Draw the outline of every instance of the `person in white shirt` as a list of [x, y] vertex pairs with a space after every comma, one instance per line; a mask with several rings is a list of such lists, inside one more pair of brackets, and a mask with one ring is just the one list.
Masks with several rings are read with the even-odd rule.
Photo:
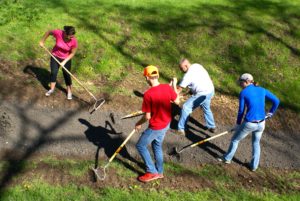
[[192, 64], [186, 59], [182, 59], [180, 62], [179, 67], [185, 74], [179, 86], [177, 86], [177, 78], [173, 78], [172, 83], [174, 90], [178, 94], [183, 90], [181, 89], [188, 87], [190, 91], [194, 94], [185, 102], [181, 111], [181, 115], [178, 123], [178, 127], [177, 134], [185, 135], [185, 128], [188, 118], [192, 111], [198, 107], [201, 107], [204, 113], [205, 123], [206, 121], [206, 127], [210, 132], [214, 133], [216, 128], [212, 111], [211, 112], [210, 106], [211, 100], [214, 95], [214, 86], [210, 77], [208, 73], [201, 64]]

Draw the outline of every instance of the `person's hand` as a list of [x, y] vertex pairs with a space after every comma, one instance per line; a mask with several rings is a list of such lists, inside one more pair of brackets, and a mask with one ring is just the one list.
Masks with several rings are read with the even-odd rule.
[[178, 78], [174, 77], [173, 76], [172, 81], [173, 86], [176, 86], [177, 84], [177, 79]]
[[238, 130], [240, 126], [240, 125], [237, 124], [229, 131], [233, 132]]
[[142, 128], [142, 125], [136, 124], [135, 126], [135, 130], [138, 131]]
[[65, 64], [68, 62], [65, 60], [60, 63], [62, 67], [63, 65], [65, 68]]
[[264, 118], [266, 119], [271, 118], [273, 115], [273, 113], [269, 113], [271, 112], [267, 113], [266, 117]]
[[44, 47], [44, 42], [42, 41], [39, 42], [40, 47]]

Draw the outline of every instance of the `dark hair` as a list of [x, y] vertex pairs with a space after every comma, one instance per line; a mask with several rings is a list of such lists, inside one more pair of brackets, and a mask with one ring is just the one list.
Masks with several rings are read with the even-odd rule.
[[254, 86], [259, 86], [259, 83], [254, 81], [252, 82]]
[[[259, 83], [252, 80], [249, 82], [251, 83], [255, 86], [259, 86]], [[248, 82], [248, 80], [238, 79], [238, 82]]]
[[65, 26], [63, 27], [66, 34], [69, 35], [73, 35], [77, 32], [75, 32], [75, 28], [72, 26]]

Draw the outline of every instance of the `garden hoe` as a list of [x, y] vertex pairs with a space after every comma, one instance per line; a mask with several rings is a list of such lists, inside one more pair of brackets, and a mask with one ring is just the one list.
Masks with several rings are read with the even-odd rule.
[[132, 137], [136, 130], [134, 129], [128, 136], [124, 141], [118, 148], [110, 158], [107, 164], [101, 168], [93, 168], [92, 166], [92, 169], [95, 174], [99, 180], [103, 181], [106, 177], [106, 169], [110, 164], [116, 156], [122, 149], [130, 138]]
[[43, 45], [43, 47], [56, 62], [68, 73], [71, 77], [77, 81], [80, 86], [84, 88], [87, 93], [95, 100], [95, 102], [92, 108], [89, 109], [90, 114], [91, 114], [97, 110], [105, 103], [105, 99], [103, 98], [97, 99], [83, 84], [64, 66], [58, 61], [56, 57], [54, 57], [50, 51], [45, 47]]
[[188, 148], [192, 148], [198, 145], [202, 144], [215, 138], [219, 137], [223, 135], [228, 134], [228, 131], [224, 131], [226, 132], [221, 133], [205, 139], [189, 145], [185, 146], [178, 151], [177, 147], [173, 147], [172, 151], [168, 154], [174, 156], [179, 160], [180, 158], [180, 153], [184, 151], [184, 150]]

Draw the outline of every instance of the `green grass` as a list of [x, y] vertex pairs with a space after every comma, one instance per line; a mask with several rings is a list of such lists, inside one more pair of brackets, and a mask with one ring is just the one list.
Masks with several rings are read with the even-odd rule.
[[49, 165], [53, 168], [55, 168], [65, 170], [69, 170], [67, 171], [71, 174], [70, 175], [79, 177], [84, 175], [90, 168], [93, 164], [93, 161], [87, 160], [81, 161], [70, 159], [59, 160], [53, 157], [49, 156], [48, 156], [39, 161]]
[[55, 185], [51, 185], [39, 180], [33, 180], [35, 181], [25, 182], [10, 189], [4, 192], [1, 200], [7, 200], [11, 201], [15, 200], [34, 201], [41, 201], [66, 200], [70, 201], [81, 200], [96, 200], [102, 197], [97, 193], [93, 190], [87, 187], [80, 187], [70, 184], [65, 186]]
[[[116, 201], [120, 200], [160, 200], [164, 201], [183, 200], [191, 200], [204, 201], [208, 200], [217, 201], [238, 201], [242, 200], [249, 201], [263, 200], [270, 201], [295, 201], [300, 199], [300, 193], [294, 189], [300, 188], [297, 183], [299, 179], [299, 172], [297, 171], [272, 170], [262, 169], [256, 173], [263, 183], [265, 179], [274, 181], [278, 189], [272, 189], [273, 185], [269, 187], [265, 185], [247, 188], [239, 183], [234, 182], [236, 178], [232, 177], [223, 166], [217, 165], [204, 165], [200, 167], [185, 167], [178, 164], [170, 163], [165, 163], [165, 171], [169, 177], [176, 178], [177, 175], [189, 175], [205, 179], [215, 185], [210, 187], [195, 189], [191, 192], [181, 189], [170, 189], [164, 185], [164, 181], [155, 181], [149, 184], [143, 184], [138, 182], [118, 187], [110, 186], [109, 177], [106, 178], [107, 185], [100, 188], [97, 185], [93, 186], [92, 183], [82, 183], [81, 178], [87, 176], [87, 170], [93, 162], [91, 161], [68, 159], [60, 160], [50, 156], [24, 162], [20, 162], [24, 171], [13, 179], [13, 184], [0, 191], [0, 199], [4, 201], [17, 200], [31, 201], [74, 200], [104, 200], [112, 200]], [[51, 184], [44, 180], [43, 173], [33, 174], [40, 168], [42, 164], [46, 164], [50, 165], [49, 172], [53, 169], [60, 170], [62, 175], [57, 175], [59, 171], [55, 173], [55, 177], [59, 178], [67, 172], [76, 179], [70, 179], [70, 182], [59, 183], [59, 179], [54, 179], [55, 182]], [[118, 174], [119, 181], [128, 181], [132, 178], [137, 176], [136, 173], [128, 169], [118, 160], [110, 165], [108, 171]], [[5, 172], [8, 166], [6, 161], [0, 161], [0, 168], [1, 172]], [[279, 190], [285, 193], [278, 193]], [[79, 183], [74, 182], [79, 179]], [[23, 173], [28, 176], [22, 176]], [[130, 165], [135, 166], [131, 162]], [[288, 183], [291, 181], [295, 183]]]
[[2, 195], [2, 200], [5, 201], [11, 200], [38, 201], [68, 200], [69, 201], [93, 200], [110, 201], [112, 200], [117, 201], [129, 200], [136, 201], [140, 200], [159, 201], [159, 200], [166, 201], [185, 200], [190, 201], [194, 200], [201, 201], [208, 201], [206, 200], [218, 201], [222, 200], [227, 201], [241, 201], [239, 200], [248, 201], [295, 201], [299, 200], [300, 196], [299, 192], [286, 195], [280, 195], [276, 193], [267, 192], [259, 193], [251, 191], [241, 190], [239, 189], [232, 191], [222, 188], [214, 190], [200, 190], [196, 192], [189, 192], [173, 190], [155, 190], [157, 189], [143, 190], [142, 188], [128, 189], [106, 188], [97, 190], [84, 186], [78, 186], [71, 184], [62, 186], [58, 185], [51, 185], [38, 180], [35, 180], [30, 182], [25, 182], [7, 190]]
[[[175, 75], [181, 76], [177, 68], [177, 63], [180, 58], [187, 57], [193, 62], [198, 62], [204, 65], [210, 73], [218, 91], [222, 93], [238, 95], [239, 89], [234, 82], [240, 74], [246, 72], [252, 73], [257, 81], [278, 95], [284, 105], [299, 112], [300, 108], [300, 63], [299, 59], [300, 53], [300, 2], [292, 0], [243, 0], [239, 1], [221, 0], [195, 0], [191, 1], [169, 0], [113, 0], [66, 0], [62, 1], [56, 0], [49, 1], [19, 0], [14, 1], [4, 0], [0, 7], [0, 57], [5, 60], [17, 61], [36, 60], [42, 59], [42, 68], [48, 68], [48, 56], [38, 46], [38, 42], [45, 31], [49, 29], [61, 28], [66, 24], [74, 25], [77, 30], [77, 37], [79, 41], [79, 50], [74, 60], [74, 70], [79, 77], [85, 81], [95, 79], [103, 74], [111, 83], [125, 78], [133, 71], [138, 72], [147, 64], [154, 64], [160, 66], [161, 76], [165, 81]], [[50, 49], [53, 44], [53, 40], [49, 39], [46, 44]], [[103, 89], [110, 92], [121, 90], [114, 85], [114, 89]]]

